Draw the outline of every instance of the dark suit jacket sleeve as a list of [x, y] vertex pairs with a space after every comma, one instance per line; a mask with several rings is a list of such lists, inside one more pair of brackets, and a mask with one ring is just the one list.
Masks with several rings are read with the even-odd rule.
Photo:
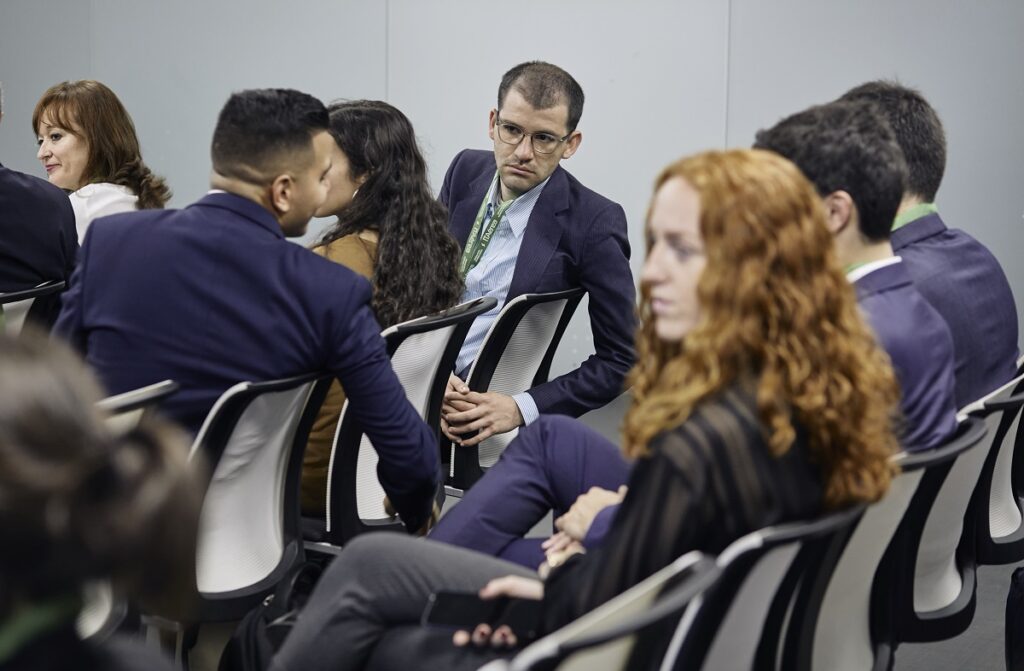
[[68, 289], [61, 295], [61, 307], [59, 316], [52, 330], [53, 334], [63, 339], [75, 349], [80, 355], [85, 356], [87, 349], [87, 339], [83, 324], [83, 297], [86, 272], [91, 236], [91, 231], [87, 234], [79, 253], [78, 264], [71, 276]]
[[340, 306], [335, 316], [335, 331], [326, 342], [340, 344], [335, 352], [329, 353], [329, 368], [342, 382], [350, 407], [380, 457], [377, 469], [380, 482], [406, 527], [413, 531], [422, 527], [430, 513], [433, 499], [440, 476], [437, 438], [428, 428], [405, 397], [405, 393], [392, 368], [379, 327], [369, 305], [370, 295], [368, 282], [363, 281], [352, 291], [347, 305]]
[[466, 150], [459, 152], [451, 162], [444, 178], [438, 198], [439, 202], [447, 208], [450, 202], [452, 179], [457, 167], [462, 157]]
[[595, 351], [579, 368], [529, 390], [541, 413], [577, 416], [608, 403], [623, 391], [625, 375], [636, 360], [633, 345], [636, 323], [635, 288], [629, 262], [630, 253], [625, 213], [619, 204], [611, 203], [595, 217], [580, 257], [579, 283], [588, 292], [589, 312]]

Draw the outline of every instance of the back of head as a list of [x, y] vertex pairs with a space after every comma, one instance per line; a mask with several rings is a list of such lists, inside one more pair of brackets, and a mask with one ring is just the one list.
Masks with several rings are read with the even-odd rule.
[[212, 140], [211, 155], [214, 172], [226, 177], [260, 185], [269, 184], [277, 175], [307, 166], [314, 160], [312, 137], [316, 132], [328, 130], [328, 117], [326, 109], [320, 101], [311, 95], [290, 89], [251, 89], [232, 94], [220, 112]]
[[124, 436], [112, 436], [95, 407], [101, 390], [78, 358], [63, 346], [40, 337], [0, 338], [0, 549], [0, 621], [15, 605], [75, 595], [84, 580], [109, 577], [130, 594], [150, 599], [175, 599], [194, 590], [195, 540], [200, 498], [199, 479], [187, 465], [187, 443], [179, 432], [159, 423], [145, 423]]
[[139, 197], [139, 208], [162, 208], [171, 194], [163, 179], [154, 175], [142, 160], [140, 145], [132, 119], [120, 101], [110, 88], [95, 80], [64, 81], [49, 88], [38, 101], [32, 116], [33, 134], [38, 134], [41, 122], [46, 121], [84, 139], [88, 147], [88, 158], [83, 177], [86, 183], [108, 182], [129, 187]]
[[849, 194], [857, 209], [861, 234], [870, 241], [884, 241], [890, 237], [892, 224], [902, 199], [906, 178], [906, 166], [892, 131], [873, 104], [862, 102], [838, 102], [813, 107], [785, 118], [770, 129], [758, 131], [754, 147], [771, 150], [794, 162], [815, 186], [822, 197], [837, 191], [844, 191]]
[[338, 220], [317, 244], [324, 245], [338, 238], [368, 229], [378, 232], [377, 260], [373, 278], [374, 290], [373, 305], [379, 321], [385, 326], [450, 307], [457, 302], [462, 292], [462, 281], [457, 269], [459, 249], [447, 226], [447, 211], [435, 199], [428, 183], [426, 164], [418, 147], [412, 124], [402, 112], [386, 102], [360, 100], [333, 103], [329, 108], [331, 134], [348, 160], [351, 179], [365, 178], [352, 202], [338, 214]]
[[670, 179], [683, 178], [700, 196], [700, 230], [706, 263], [696, 286], [700, 318], [681, 344], [661, 341], [656, 334], [648, 287], [642, 286], [640, 312], [642, 324], [637, 343], [638, 362], [630, 377], [637, 401], [626, 415], [626, 450], [642, 455], [655, 434], [684, 421], [699, 402], [752, 376], [757, 382], [757, 403], [768, 444], [776, 455], [786, 452], [797, 436], [795, 423], [805, 431], [812, 457], [824, 470], [825, 503], [834, 506], [881, 496], [890, 481], [886, 458], [897, 447], [890, 422], [898, 396], [893, 370], [858, 313], [855, 294], [838, 265], [818, 195], [794, 165], [773, 153], [755, 150], [705, 152], [673, 163], [656, 179], [655, 192]]
[[875, 103], [879, 111], [887, 120], [903, 153], [908, 169], [907, 192], [925, 202], [934, 201], [943, 177], [946, 161], [946, 141], [942, 123], [935, 111], [919, 91], [893, 81], [877, 80], [860, 85], [845, 93], [839, 100], [844, 101], [869, 101]]
[[531, 61], [517, 65], [505, 73], [499, 86], [497, 102], [497, 109], [501, 110], [508, 92], [512, 88], [516, 89], [534, 109], [548, 109], [564, 103], [568, 109], [567, 131], [571, 133], [575, 130], [582, 115], [584, 103], [584, 93], [577, 81], [566, 71], [554, 65], [539, 61]]

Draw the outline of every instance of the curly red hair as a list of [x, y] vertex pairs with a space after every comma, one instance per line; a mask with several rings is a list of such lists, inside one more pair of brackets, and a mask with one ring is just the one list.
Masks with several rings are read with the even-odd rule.
[[854, 502], [877, 500], [887, 489], [893, 472], [887, 458], [899, 448], [893, 432], [899, 389], [887, 355], [880, 349], [858, 311], [854, 291], [838, 265], [819, 195], [793, 164], [775, 154], [755, 149], [705, 152], [669, 165], [655, 182], [655, 192], [670, 179], [683, 178], [700, 196], [700, 228], [707, 262], [696, 289], [702, 316], [683, 344], [665, 342], [656, 337], [647, 287], [641, 287], [640, 326], [637, 342], [638, 361], [630, 375], [635, 401], [625, 416], [625, 452], [630, 456], [644, 456], [654, 435], [683, 422], [700, 401], [743, 379], [756, 379], [758, 408], [770, 450], [777, 456], [786, 452], [796, 439], [796, 424], [804, 430], [812, 458], [822, 467], [825, 506], [836, 507]]

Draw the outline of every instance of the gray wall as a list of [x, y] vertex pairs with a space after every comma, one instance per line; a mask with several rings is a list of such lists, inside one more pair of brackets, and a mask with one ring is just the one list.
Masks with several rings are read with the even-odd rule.
[[[168, 178], [176, 194], [172, 205], [184, 206], [205, 192], [209, 168], [208, 143], [217, 111], [230, 91], [248, 87], [285, 86], [306, 90], [322, 98], [384, 98], [404, 110], [416, 126], [437, 189], [451, 156], [464, 146], [487, 148], [486, 121], [501, 73], [523, 59], [545, 59], [562, 65], [578, 78], [587, 94], [581, 151], [564, 165], [587, 185], [622, 203], [629, 217], [634, 271], [642, 259], [642, 220], [653, 176], [669, 160], [705, 148], [749, 145], [755, 131], [808, 104], [826, 101], [862, 80], [892, 76], [923, 89], [947, 124], [950, 166], [938, 200], [949, 222], [980, 238], [1000, 259], [1018, 296], [1024, 296], [1024, 270], [1013, 255], [1022, 245], [1024, 127], [1019, 120], [1024, 101], [1024, 4], [1015, 1], [867, 0], [855, 3], [802, 0], [713, 0], [608, 2], [603, 0], [522, 1], [511, 6], [467, 0], [309, 0], [285, 4], [268, 0], [0, 0], [0, 77], [5, 89], [5, 116], [0, 128], [0, 158], [7, 166], [41, 175], [29, 126], [31, 108], [46, 87], [61, 80], [90, 77], [104, 81], [118, 93], [136, 121], [148, 164]], [[556, 372], [572, 368], [593, 350], [582, 307], [555, 361]]]

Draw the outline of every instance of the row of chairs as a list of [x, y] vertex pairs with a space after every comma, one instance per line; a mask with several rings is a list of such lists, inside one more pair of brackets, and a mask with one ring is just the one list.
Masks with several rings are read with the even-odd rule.
[[[1024, 495], [1020, 471], [1024, 456], [1024, 437], [1018, 427], [1024, 398], [1024, 376], [1020, 376], [960, 412], [957, 434], [944, 446], [927, 452], [898, 454], [894, 459], [901, 469], [881, 501], [812, 521], [765, 529], [739, 539], [713, 561], [694, 552], [586, 616], [526, 648], [510, 662], [495, 662], [488, 671], [539, 669], [631, 668], [638, 655], [656, 654], [662, 669], [795, 669], [799, 671], [890, 669], [899, 643], [944, 640], [966, 631], [975, 611], [977, 565], [1024, 561], [1022, 518]], [[668, 622], [672, 634], [650, 637]]]
[[[383, 511], [384, 492], [376, 478], [376, 453], [346, 405], [342, 410], [331, 456], [326, 520], [300, 520], [298, 497], [303, 452], [310, 430], [332, 380], [328, 374], [312, 373], [281, 380], [239, 383], [222, 394], [206, 418], [191, 448], [191, 455], [203, 455], [211, 470], [201, 514], [196, 569], [199, 623], [237, 620], [261, 602], [304, 558], [306, 549], [335, 554], [343, 543], [360, 533], [400, 526], [400, 522]], [[390, 327], [382, 333], [393, 366], [410, 402], [430, 426], [439, 426], [441, 404], [448, 377], [472, 320], [495, 305], [494, 298], [481, 298], [436, 314]], [[503, 370], [529, 371], [524, 388], [503, 390], [515, 393], [546, 376], [559, 337], [583, 293], [575, 291], [520, 296], [504, 307], [486, 337], [472, 370], [487, 371], [491, 380], [508, 381], [516, 376]], [[126, 430], [177, 388], [173, 381], [166, 382], [107, 399], [100, 404], [117, 430]], [[125, 610], [106, 589], [92, 595], [79, 623], [81, 633], [102, 635]], [[142, 618], [148, 628], [175, 633], [175, 657], [187, 668], [187, 650], [195, 640], [196, 628], [190, 623], [172, 622], [153, 615]], [[475, 391], [488, 391], [483, 373], [471, 374], [468, 383]], [[532, 350], [532, 359], [522, 353]]]

